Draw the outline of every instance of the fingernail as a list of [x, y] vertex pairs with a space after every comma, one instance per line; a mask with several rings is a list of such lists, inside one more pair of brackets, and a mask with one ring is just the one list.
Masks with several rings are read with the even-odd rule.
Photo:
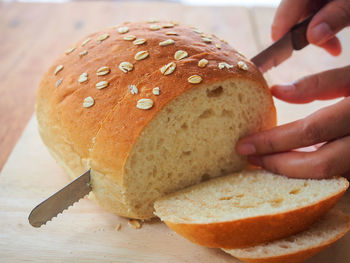
[[323, 22], [315, 26], [310, 30], [309, 35], [309, 41], [315, 44], [321, 44], [328, 40], [332, 35], [332, 31], [330, 27], [327, 23]]
[[248, 161], [254, 165], [258, 166], [262, 166], [262, 161], [260, 157], [254, 156], [249, 156], [248, 159]]
[[237, 152], [241, 155], [250, 155], [256, 153], [256, 150], [254, 145], [253, 144], [243, 143], [244, 144], [239, 144], [237, 147]]

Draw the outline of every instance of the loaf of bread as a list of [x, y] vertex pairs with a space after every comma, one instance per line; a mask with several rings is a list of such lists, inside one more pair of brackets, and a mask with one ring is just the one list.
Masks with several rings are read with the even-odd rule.
[[153, 217], [153, 203], [157, 198], [207, 179], [242, 169], [246, 161], [235, 152], [235, 144], [240, 137], [274, 126], [276, 121], [275, 109], [271, 95], [264, 79], [256, 67], [226, 43], [215, 36], [202, 33], [198, 29], [179, 25], [175, 23], [150, 21], [143, 23], [126, 23], [97, 32], [77, 42], [55, 61], [41, 80], [37, 98], [36, 113], [41, 137], [55, 159], [74, 178], [90, 168], [93, 193], [100, 204], [115, 214], [133, 218], [145, 219]]
[[320, 180], [304, 179], [291, 179], [260, 170], [246, 170], [241, 172], [210, 180], [174, 193], [159, 199], [155, 203], [155, 213], [173, 230], [193, 242], [204, 246], [230, 249], [251, 246], [286, 237], [305, 230], [333, 207], [346, 190], [349, 184], [345, 178], [337, 178]]
[[247, 248], [239, 249], [223, 250], [226, 252], [236, 257], [245, 262], [252, 263], [300, 263], [316, 254], [341, 238], [350, 230], [350, 217], [341, 212], [336, 210], [332, 210], [314, 224], [307, 230], [287, 238]]

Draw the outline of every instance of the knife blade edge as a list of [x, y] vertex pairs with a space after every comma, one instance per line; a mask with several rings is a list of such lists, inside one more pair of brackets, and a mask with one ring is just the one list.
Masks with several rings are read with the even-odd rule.
[[90, 183], [90, 170], [89, 170], [83, 174], [48, 198], [35, 207], [31, 212], [28, 218], [30, 224], [34, 227], [39, 227], [44, 224], [56, 217], [60, 214], [82, 198], [86, 196], [92, 189]]

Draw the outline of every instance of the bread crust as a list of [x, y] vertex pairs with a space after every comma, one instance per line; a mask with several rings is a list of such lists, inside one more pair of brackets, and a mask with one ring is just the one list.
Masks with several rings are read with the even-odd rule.
[[324, 249], [328, 247], [345, 235], [348, 230], [338, 236], [325, 244], [321, 245], [322, 246], [312, 248], [297, 252], [279, 256], [259, 259], [257, 258], [242, 258], [238, 257], [241, 261], [249, 263], [282, 263], [280, 262], [287, 263], [301, 263], [315, 255]]
[[345, 178], [346, 183], [346, 187], [340, 192], [328, 198], [321, 201], [302, 208], [289, 211], [277, 214], [253, 217], [226, 222], [203, 224], [196, 224], [176, 223], [164, 221], [170, 228], [194, 243], [204, 246], [214, 248], [221, 248], [228, 249], [248, 247], [283, 238], [305, 230], [313, 223], [333, 207], [345, 192], [349, 184]]
[[331, 245], [344, 236], [350, 229], [350, 220], [348, 216], [344, 215], [348, 218], [348, 222], [347, 226], [342, 233], [340, 233], [335, 237], [329, 240], [328, 240], [319, 246], [315, 247], [311, 247], [306, 249], [278, 256], [272, 257], [251, 258], [237, 257], [238, 258], [242, 261], [249, 263], [281, 263], [279, 262], [288, 263], [299, 263], [304, 261], [310, 258]]
[[[89, 168], [92, 168], [92, 188], [101, 204], [111, 211], [120, 215], [143, 219], [146, 215], [139, 215], [131, 210], [123, 193], [113, 193], [114, 190], [97, 189], [95, 185], [106, 185], [105, 182], [98, 184], [98, 180], [105, 178], [123, 191], [124, 166], [135, 143], [150, 121], [170, 102], [189, 90], [220, 81], [241, 79], [250, 80], [262, 89], [270, 101], [271, 106], [266, 117], [266, 129], [276, 124], [276, 112], [270, 92], [262, 75], [254, 65], [226, 43], [212, 35], [212, 43], [204, 43], [201, 35], [195, 32], [191, 28], [179, 25], [154, 31], [149, 29], [150, 23], [137, 22], [120, 25], [128, 27], [129, 32], [122, 34], [115, 28], [108, 28], [88, 36], [91, 40], [84, 45], [85, 38], [75, 44], [73, 51], [58, 58], [43, 77], [39, 87], [36, 111], [41, 137], [54, 156], [65, 168], [72, 177], [76, 177]], [[154, 101], [154, 105], [149, 111], [136, 108], [137, 101], [142, 98], [149, 98]], [[171, 75], [163, 76], [159, 69], [170, 62], [176, 62], [176, 69]], [[127, 35], [135, 35], [137, 39], [144, 38], [147, 42], [139, 46], [123, 39]], [[119, 64], [124, 61], [133, 63], [134, 69], [126, 74], [118, 68]], [[180, 61], [174, 60], [174, 53], [179, 50], [185, 50], [190, 56]], [[191, 84], [186, 79], [192, 75], [200, 75], [203, 80], [200, 84]], [[96, 76], [96, 70], [104, 66], [110, 67], [110, 73], [104, 76]], [[133, 58], [141, 50], [149, 51], [149, 57], [139, 61]], [[82, 106], [84, 99], [90, 96], [94, 98], [95, 104], [87, 109]], [[102, 80], [109, 81], [109, 86], [101, 90], [96, 89], [95, 84]], [[168, 38], [175, 39], [175, 44], [164, 46], [158, 44]], [[198, 67], [198, 61], [204, 57], [210, 62], [203, 68]], [[79, 76], [84, 72], [88, 73], [88, 80], [82, 83], [78, 82]], [[136, 85], [139, 93], [133, 96], [128, 88], [129, 85]], [[244, 61], [248, 66], [248, 70], [242, 70], [237, 65], [237, 61]], [[222, 61], [234, 66], [230, 68], [219, 69], [218, 65]], [[152, 92], [153, 87], [159, 87], [161, 95], [156, 97]], [[97, 39], [105, 33], [110, 36], [99, 43]], [[63, 69], [56, 74], [53, 73], [58, 65], [64, 65]], [[115, 203], [106, 195], [112, 195], [119, 201]], [[175, 31], [178, 35], [166, 35], [166, 31]], [[84, 50], [88, 51], [86, 55], [78, 56]], [[63, 78], [63, 80], [57, 87], [56, 82]], [[168, 22], [160, 22], [156, 24], [162, 25]], [[216, 45], [220, 45], [220, 50]]]

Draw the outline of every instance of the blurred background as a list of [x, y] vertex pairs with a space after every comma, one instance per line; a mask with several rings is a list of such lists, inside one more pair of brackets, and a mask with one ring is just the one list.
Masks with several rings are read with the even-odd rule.
[[[174, 20], [187, 25], [194, 25], [204, 32], [212, 33], [226, 40], [236, 49], [250, 58], [271, 44], [270, 28], [275, 12], [280, 0], [183, 0], [161, 1], [109, 1], [25, 0], [0, 0], [0, 35], [1, 39], [0, 50], [0, 171], [28, 123], [33, 117], [36, 90], [42, 76], [46, 70], [60, 54], [77, 41], [92, 32], [127, 21], [137, 21], [155, 18], [166, 20]], [[283, 83], [295, 80], [303, 76], [323, 70], [348, 65], [350, 52], [347, 48], [350, 43], [350, 33], [348, 28], [340, 33], [339, 37], [344, 47], [343, 54], [338, 57], [332, 57], [318, 47], [310, 46], [295, 54], [287, 61], [264, 75], [269, 84]], [[316, 102], [305, 105], [290, 105], [276, 100], [279, 124], [303, 117], [329, 102]], [[36, 149], [29, 149], [28, 154], [32, 153]]]
[[[226, 5], [224, 6], [231, 5], [252, 6], [258, 6], [256, 5], [267, 6], [277, 6], [281, 0], [159, 0], [159, 2], [177, 2], [185, 4], [196, 5]], [[2, 0], [5, 2], [51, 2], [58, 3], [69, 2], [70, 0], [17, 0]], [[131, 0], [109, 0], [112, 1], [119, 2], [123, 1], [126, 2]], [[72, 0], [70, 1], [90, 1], [88, 0]], [[145, 2], [150, 0], [143, 0]]]

